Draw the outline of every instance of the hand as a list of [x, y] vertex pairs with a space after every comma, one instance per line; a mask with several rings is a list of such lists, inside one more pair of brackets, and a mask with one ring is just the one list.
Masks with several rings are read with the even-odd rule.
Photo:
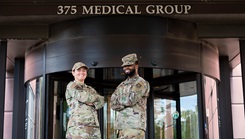
[[95, 108], [95, 107], [93, 103], [91, 101], [90, 103], [86, 103], [86, 105], [91, 106], [94, 110]]
[[86, 104], [90, 106], [91, 106], [95, 105], [91, 102], [87, 103]]

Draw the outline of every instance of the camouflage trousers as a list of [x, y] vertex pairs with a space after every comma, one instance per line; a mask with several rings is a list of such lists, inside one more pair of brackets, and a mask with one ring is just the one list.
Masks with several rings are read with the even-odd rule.
[[145, 139], [145, 131], [144, 131], [140, 129], [122, 129], [124, 130], [119, 130], [119, 135], [118, 139]]
[[84, 126], [80, 127], [71, 127], [67, 129], [67, 131], [66, 135], [67, 139], [101, 139], [101, 137], [100, 128], [98, 127], [91, 127], [87, 126]]

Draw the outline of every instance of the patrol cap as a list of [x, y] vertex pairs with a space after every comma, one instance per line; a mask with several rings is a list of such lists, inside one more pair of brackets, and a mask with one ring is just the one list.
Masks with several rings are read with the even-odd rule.
[[81, 62], [76, 62], [78, 63], [75, 63], [72, 69], [72, 71], [80, 68], [83, 67], [87, 69], [89, 69], [85, 64]]
[[132, 65], [137, 61], [138, 61], [137, 56], [135, 53], [131, 53], [133, 54], [129, 54], [123, 57], [122, 60], [123, 64], [122, 65], [123, 68], [123, 66]]

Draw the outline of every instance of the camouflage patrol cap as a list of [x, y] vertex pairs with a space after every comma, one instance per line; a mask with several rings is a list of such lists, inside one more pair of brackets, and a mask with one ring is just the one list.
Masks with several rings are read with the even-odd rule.
[[137, 56], [134, 52], [133, 54], [129, 54], [125, 56], [122, 58], [122, 63], [123, 61], [122, 67], [127, 65], [131, 65], [135, 63], [137, 60], [138, 62]]
[[72, 71], [80, 68], [83, 67], [87, 69], [89, 69], [85, 64], [81, 62], [76, 62], [78, 63], [75, 63], [72, 69]]

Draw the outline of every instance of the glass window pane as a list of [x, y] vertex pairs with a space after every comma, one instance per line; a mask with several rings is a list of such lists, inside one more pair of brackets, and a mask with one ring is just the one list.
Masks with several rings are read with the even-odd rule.
[[89, 69], [88, 72], [87, 77], [95, 78], [95, 69]]
[[43, 119], [42, 116], [42, 111], [41, 113], [42, 107], [41, 99], [42, 95], [42, 83], [43, 85], [42, 77], [37, 79], [36, 79], [29, 82], [27, 85], [26, 109], [25, 128], [25, 138], [28, 139], [40, 139], [41, 137], [41, 124]]
[[28, 122], [27, 125], [26, 129], [27, 131], [27, 139], [31, 139], [34, 138], [35, 121], [34, 112], [35, 114], [35, 109], [34, 109], [35, 107], [34, 100], [35, 102], [34, 98], [34, 94], [32, 89], [30, 85], [28, 88], [29, 88], [27, 94], [28, 92], [27, 105], [28, 103], [27, 108], [28, 108], [27, 110], [26, 121]]
[[35, 101], [36, 105], [36, 116], [35, 114], [36, 118], [35, 116], [36, 122], [36, 139], [40, 139], [41, 137], [41, 128], [42, 118], [43, 120], [42, 115], [42, 105], [43, 103], [41, 102], [42, 98], [41, 100], [42, 94], [42, 86], [43, 82], [42, 77], [38, 79], [37, 78], [36, 93], [36, 98], [35, 96], [36, 103]]
[[197, 81], [192, 81], [194, 82], [188, 82], [179, 84], [180, 92], [180, 97], [181, 117], [181, 133], [182, 139], [198, 139], [199, 137], [198, 115], [197, 97], [196, 82]]
[[103, 78], [104, 80], [111, 79], [125, 79], [125, 75], [123, 73], [123, 69], [121, 68], [107, 68], [103, 69]]
[[70, 116], [70, 109], [67, 104], [65, 97], [66, 85], [67, 87], [68, 82], [57, 81], [53, 81], [53, 92], [54, 96], [53, 109], [53, 139], [66, 139], [66, 134], [67, 126]]
[[205, 76], [204, 79], [205, 80], [204, 85], [205, 96], [206, 112], [207, 123], [206, 128], [207, 128], [206, 130], [210, 139], [211, 138], [219, 139], [219, 129], [218, 114], [217, 97], [217, 88], [216, 81], [213, 79], [209, 77]]
[[108, 99], [106, 99], [106, 103], [103, 108], [104, 116], [104, 139], [114, 139], [118, 138], [116, 137], [117, 135], [115, 130], [114, 129], [114, 124], [116, 117], [116, 111], [112, 110], [110, 107], [110, 102], [111, 94], [113, 93], [114, 89], [104, 89], [104, 94], [108, 94], [104, 96]]
[[175, 139], [176, 126], [176, 122], [172, 117], [172, 116], [176, 111], [176, 102], [172, 100], [157, 98], [155, 98], [154, 101], [154, 121], [155, 135], [155, 139]]
[[153, 78], [155, 78], [169, 75], [173, 75], [174, 71], [174, 70], [160, 69], [153, 69]]

